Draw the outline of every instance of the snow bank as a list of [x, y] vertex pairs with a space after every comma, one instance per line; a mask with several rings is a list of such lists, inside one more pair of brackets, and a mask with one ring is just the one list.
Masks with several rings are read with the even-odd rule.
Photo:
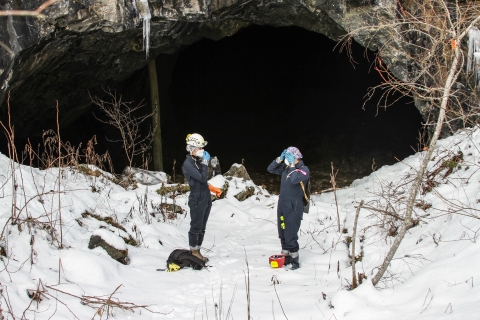
[[128, 174], [132, 175], [133, 180], [144, 185], [155, 185], [168, 182], [168, 178], [166, 173], [157, 171], [149, 171], [138, 168], [128, 167], [124, 169], [124, 174]]
[[[130, 311], [113, 308], [115, 319], [180, 319], [225, 318], [229, 308], [231, 318], [244, 318], [249, 311], [254, 319], [387, 319], [480, 319], [478, 304], [480, 289], [473, 280], [480, 278], [480, 251], [478, 247], [480, 224], [480, 130], [463, 131], [440, 141], [428, 169], [430, 173], [445, 165], [431, 180], [435, 186], [418, 197], [414, 212], [418, 225], [409, 230], [382, 281], [375, 289], [370, 282], [394, 240], [395, 229], [401, 222], [366, 208], [361, 210], [356, 240], [357, 272], [368, 277], [356, 290], [348, 291], [351, 281], [350, 244], [356, 207], [362, 199], [367, 207], [393, 211], [400, 215], [404, 212], [404, 199], [408, 196], [412, 179], [424, 153], [419, 153], [391, 166], [386, 166], [355, 182], [348, 188], [337, 191], [337, 202], [331, 192], [313, 196], [310, 214], [304, 214], [299, 236], [301, 269], [292, 271], [287, 268], [272, 269], [267, 258], [281, 249], [277, 235], [276, 212], [278, 197], [248, 181], [237, 178], [214, 177], [209, 183], [217, 187], [230, 184], [225, 199], [214, 201], [201, 251], [210, 258], [209, 267], [201, 271], [185, 269], [175, 273], [163, 272], [169, 254], [176, 248], [188, 248], [189, 213], [188, 194], [178, 194], [174, 197], [162, 197], [156, 193], [156, 184], [164, 176], [143, 171], [148, 178], [134, 190], [126, 190], [103, 175], [99, 177], [85, 175], [70, 168], [41, 170], [19, 165], [15, 172], [18, 184], [14, 198], [9, 159], [0, 154], [0, 180], [3, 185], [0, 200], [0, 223], [4, 230], [0, 245], [5, 251], [0, 277], [3, 315], [8, 319], [24, 317], [28, 319], [92, 319], [98, 310], [79, 302], [82, 295], [108, 297], [118, 288], [112, 299], [149, 307], [150, 312], [139, 307]], [[100, 248], [88, 250], [91, 235], [98, 235], [118, 249], [128, 248], [130, 265], [123, 265], [112, 259]], [[157, 207], [163, 203], [176, 204], [187, 211], [174, 219], [165, 219]], [[249, 186], [255, 187], [255, 194], [240, 203], [234, 196]], [[38, 304], [30, 299], [28, 293], [44, 285], [44, 295]], [[461, 152], [464, 160], [454, 165], [447, 161]], [[12, 203], [16, 201], [15, 212], [21, 219], [12, 224]], [[135, 240], [136, 245], [127, 245], [117, 235]], [[340, 233], [337, 228], [337, 211], [340, 217]], [[251, 301], [247, 304], [247, 284]]]
[[209, 180], [209, 184], [210, 184], [215, 187], [220, 188], [222, 188], [227, 180], [225, 178], [223, 175], [216, 175], [216, 176]]

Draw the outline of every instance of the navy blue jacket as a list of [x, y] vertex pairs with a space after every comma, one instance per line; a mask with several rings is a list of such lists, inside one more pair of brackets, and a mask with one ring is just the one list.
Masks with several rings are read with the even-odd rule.
[[287, 166], [283, 161], [279, 163], [275, 160], [268, 166], [267, 170], [271, 173], [281, 175], [280, 198], [290, 198], [301, 199], [305, 196], [303, 190], [300, 185], [300, 182], [303, 181], [305, 187], [305, 182], [309, 179], [310, 173], [308, 167], [304, 165], [303, 161], [300, 160], [294, 167]]
[[193, 194], [195, 193], [210, 192], [208, 186], [207, 179], [208, 167], [204, 164], [201, 163], [201, 160], [195, 157], [188, 154], [182, 166], [182, 171], [189, 184], [191, 193]]

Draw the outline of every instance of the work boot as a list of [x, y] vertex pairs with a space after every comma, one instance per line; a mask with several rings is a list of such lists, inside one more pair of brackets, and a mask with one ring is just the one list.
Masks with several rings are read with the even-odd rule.
[[291, 262], [292, 266], [291, 265], [291, 270], [295, 270], [299, 268], [300, 268], [299, 259], [299, 253], [297, 252], [291, 252], [290, 254], [291, 258]]
[[291, 254], [288, 250], [283, 250], [282, 249], [281, 254], [285, 256], [285, 261], [284, 265], [286, 266], [292, 263], [292, 259]]
[[200, 248], [197, 249], [197, 247], [191, 247], [190, 250], [193, 256], [194, 256], [200, 259], [205, 263], [209, 261], [209, 259], [208, 258], [203, 256], [200, 251]]
[[205, 263], [209, 261], [209, 258], [202, 255], [200, 251], [201, 249], [198, 250], [198, 251], [200, 255], [200, 256], [204, 257], [202, 259]]

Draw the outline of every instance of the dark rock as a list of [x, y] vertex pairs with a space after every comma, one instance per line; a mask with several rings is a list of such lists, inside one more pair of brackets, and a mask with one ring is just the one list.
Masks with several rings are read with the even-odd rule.
[[229, 186], [229, 184], [226, 180], [224, 184], [220, 189], [221, 191], [222, 192], [220, 196], [221, 197], [217, 197], [217, 195], [211, 193], [211, 200], [214, 201], [218, 199], [224, 199], [227, 193]]
[[179, 206], [174, 204], [163, 203], [160, 207], [162, 211], [168, 214], [169, 213], [183, 213], [184, 210]]
[[113, 247], [100, 237], [101, 236], [96, 235], [92, 235], [90, 239], [88, 247], [89, 249], [93, 249], [97, 247], [101, 247], [102, 248], [115, 260], [123, 264], [127, 264], [128, 262], [128, 250], [120, 250]]
[[222, 171], [221, 170], [220, 163], [217, 157], [215, 156], [210, 160], [208, 168], [208, 174], [207, 178], [210, 179], [215, 176], [221, 174]]
[[227, 177], [234, 177], [241, 178], [246, 181], [248, 180], [252, 180], [249, 175], [246, 169], [243, 165], [234, 164], [230, 169], [230, 170], [225, 173], [224, 176]]
[[221, 193], [220, 199], [226, 198], [225, 197], [229, 188], [229, 183], [226, 181], [221, 189], [222, 191], [222, 195]]
[[246, 187], [245, 190], [234, 196], [237, 200], [242, 201], [243, 201], [253, 195], [255, 190], [254, 187], [250, 186], [248, 187]]

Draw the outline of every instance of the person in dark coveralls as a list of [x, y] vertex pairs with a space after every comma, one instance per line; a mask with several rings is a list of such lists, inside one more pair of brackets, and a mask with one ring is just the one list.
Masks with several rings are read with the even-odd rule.
[[305, 166], [302, 160], [302, 155], [297, 147], [289, 147], [269, 165], [267, 170], [271, 173], [281, 175], [281, 181], [280, 192], [277, 211], [277, 219], [278, 233], [281, 241], [282, 253], [286, 256], [285, 265], [291, 264], [291, 269], [297, 269], [300, 267], [299, 260], [299, 254], [298, 233], [303, 215], [303, 203], [304, 191], [301, 184], [301, 181], [304, 185], [310, 176], [310, 172], [307, 166]]
[[209, 259], [203, 256], [200, 251], [204, 238], [206, 227], [212, 204], [210, 192], [207, 181], [208, 165], [210, 158], [210, 154], [202, 149], [208, 144], [200, 134], [195, 133], [187, 135], [186, 142], [187, 144], [186, 149], [188, 153], [182, 167], [182, 171], [190, 187], [190, 192], [188, 204], [190, 209], [190, 215], [191, 219], [188, 237], [191, 253], [205, 262]]

